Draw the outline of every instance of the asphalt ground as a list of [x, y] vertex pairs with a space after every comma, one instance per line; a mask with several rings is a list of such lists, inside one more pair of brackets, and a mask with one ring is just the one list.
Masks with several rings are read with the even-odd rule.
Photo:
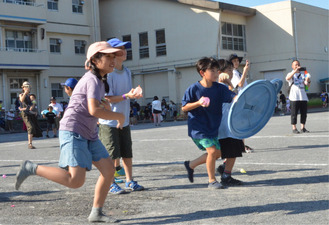
[[[145, 187], [145, 191], [116, 195], [109, 194], [104, 207], [104, 212], [120, 220], [120, 224], [260, 224], [329, 224], [329, 186], [328, 182], [329, 162], [329, 112], [308, 113], [306, 128], [312, 132], [303, 134], [291, 134], [290, 116], [273, 116], [266, 127], [256, 135], [246, 140], [246, 144], [254, 148], [254, 153], [245, 153], [242, 158], [238, 158], [232, 174], [234, 178], [244, 181], [244, 185], [217, 190], [207, 189], [207, 176], [205, 164], [196, 168], [194, 183], [189, 183], [183, 161], [193, 159], [202, 154], [187, 135], [186, 121], [163, 123], [161, 127], [155, 127], [150, 123], [133, 126], [132, 132], [134, 159], [134, 178]], [[84, 186], [78, 189], [70, 189], [36, 176], [29, 177], [22, 185], [19, 191], [14, 190], [15, 175], [22, 160], [28, 159], [43, 165], [57, 166], [59, 154], [59, 143], [57, 138], [35, 139], [33, 143], [38, 149], [27, 149], [27, 133], [22, 133], [0, 135], [0, 224], [88, 224], [87, 218], [91, 210], [94, 188], [99, 172], [95, 169], [88, 172]], [[239, 169], [244, 169], [247, 173], [241, 173]], [[222, 160], [218, 160], [216, 166], [220, 164]]]

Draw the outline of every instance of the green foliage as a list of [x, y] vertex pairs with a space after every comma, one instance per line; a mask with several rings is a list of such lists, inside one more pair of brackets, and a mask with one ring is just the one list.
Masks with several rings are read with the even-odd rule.
[[321, 107], [322, 105], [322, 100], [319, 98], [312, 98], [314, 99], [309, 99], [308, 106], [314, 107], [318, 107], [316, 106]]

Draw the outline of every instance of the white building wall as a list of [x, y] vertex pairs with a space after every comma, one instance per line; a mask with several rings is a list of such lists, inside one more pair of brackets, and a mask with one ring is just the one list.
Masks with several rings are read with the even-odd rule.
[[[180, 84], [177, 80], [177, 74], [181, 77], [190, 76], [190, 74], [185, 74], [185, 67], [194, 67], [195, 62], [203, 56], [213, 56], [218, 57], [217, 45], [218, 45], [219, 12], [215, 10], [211, 10], [187, 5], [172, 1], [162, 0], [142, 0], [136, 1], [122, 0], [118, 1], [112, 0], [100, 0], [101, 30], [102, 41], [112, 37], [117, 37], [121, 39], [123, 35], [131, 35], [132, 43], [133, 60], [124, 63], [135, 74], [146, 73], [143, 75], [138, 75], [139, 79], [133, 78], [133, 86], [137, 86], [136, 81], [144, 80], [144, 98], [139, 100], [142, 105], [146, 105], [156, 94], [161, 100], [161, 97], [167, 97], [175, 102], [180, 103], [182, 95], [177, 91], [185, 90], [185, 82], [183, 87], [179, 86]], [[155, 31], [159, 29], [165, 29], [165, 33], [167, 52], [167, 56], [156, 57], [156, 42]], [[139, 59], [139, 33], [148, 31], [149, 51], [150, 57], [146, 59]], [[149, 71], [157, 71], [169, 70], [161, 73], [149, 73]], [[172, 72], [175, 67], [176, 73]], [[144, 79], [139, 77], [144, 75]]]
[[[251, 62], [250, 76], [253, 80], [264, 79], [264, 75], [274, 71], [282, 71], [284, 76], [291, 71], [291, 64], [293, 59], [298, 58], [303, 66], [306, 66], [308, 70], [312, 75], [312, 84], [308, 93], [315, 93], [320, 92], [321, 86], [317, 80], [328, 77], [328, 53], [323, 50], [328, 46], [328, 10], [326, 10], [291, 1], [285, 1], [256, 7], [257, 11], [256, 16], [248, 18], [247, 29], [248, 37], [247, 41], [248, 51], [248, 58]], [[289, 85], [283, 79], [284, 83], [282, 90], [285, 94]], [[296, 11], [296, 32], [294, 25], [294, 8]]]
[[311, 75], [312, 82], [309, 91], [310, 93], [321, 92], [324, 86], [319, 83], [319, 80], [325, 78], [329, 77], [329, 63], [328, 65], [329, 58], [327, 49], [329, 44], [329, 16], [328, 10], [310, 6], [296, 2], [292, 2], [292, 9], [296, 9], [296, 16], [297, 38], [298, 58], [300, 61], [302, 66], [306, 66], [307, 70]]

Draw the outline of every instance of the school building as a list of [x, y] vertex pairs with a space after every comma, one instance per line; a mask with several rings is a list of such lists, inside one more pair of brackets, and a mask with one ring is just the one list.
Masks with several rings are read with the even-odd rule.
[[85, 72], [84, 63], [86, 56], [87, 47], [92, 43], [100, 39], [99, 26], [99, 9], [98, 0], [89, 0], [85, 1], [79, 0], [0, 0], [0, 99], [4, 102], [3, 106], [7, 109], [15, 107], [15, 101], [21, 91], [21, 86], [24, 81], [29, 81], [33, 87], [31, 92], [37, 95], [38, 109], [42, 110], [47, 107], [51, 96], [55, 96], [58, 102], [69, 100], [60, 84], [65, 82], [68, 77], [80, 78]]
[[244, 57], [241, 67], [241, 71], [247, 58], [252, 63], [248, 76], [249, 83], [255, 80], [280, 78], [284, 81], [283, 92], [286, 92], [287, 86], [285, 75], [291, 71], [291, 61], [297, 58], [312, 76], [312, 83], [308, 93], [316, 95], [328, 86], [328, 10], [323, 9], [295, 2], [290, 0], [251, 8], [206, 0], [82, 0], [2, 0], [0, 4], [0, 100], [4, 101], [5, 109], [12, 108], [23, 81], [27, 80], [33, 84], [32, 92], [37, 94], [40, 109], [47, 107], [50, 96], [55, 96], [58, 102], [68, 100], [60, 85], [69, 77], [80, 78], [84, 73], [85, 54], [89, 45], [95, 41], [104, 40], [115, 37], [132, 42], [132, 48], [128, 50], [128, 59], [125, 65], [132, 70], [133, 78], [133, 86], [142, 85], [144, 98], [138, 100], [141, 105], [145, 105], [156, 96], [179, 103], [187, 87], [201, 78], [195, 70], [195, 62], [203, 56], [212, 56], [218, 58], [227, 58], [232, 52]]

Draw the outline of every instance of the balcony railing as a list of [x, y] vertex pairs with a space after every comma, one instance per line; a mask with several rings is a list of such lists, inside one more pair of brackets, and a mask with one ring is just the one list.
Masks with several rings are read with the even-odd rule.
[[32, 52], [37, 53], [44, 52], [47, 50], [43, 50], [28, 48], [17, 48], [7, 47], [3, 47], [5, 48], [0, 48], [0, 51], [4, 51], [17, 52]]
[[33, 1], [16, 0], [15, 0], [3, 0], [4, 3], [16, 4], [21, 5], [35, 6], [39, 6], [40, 5], [35, 5], [37, 4]]

